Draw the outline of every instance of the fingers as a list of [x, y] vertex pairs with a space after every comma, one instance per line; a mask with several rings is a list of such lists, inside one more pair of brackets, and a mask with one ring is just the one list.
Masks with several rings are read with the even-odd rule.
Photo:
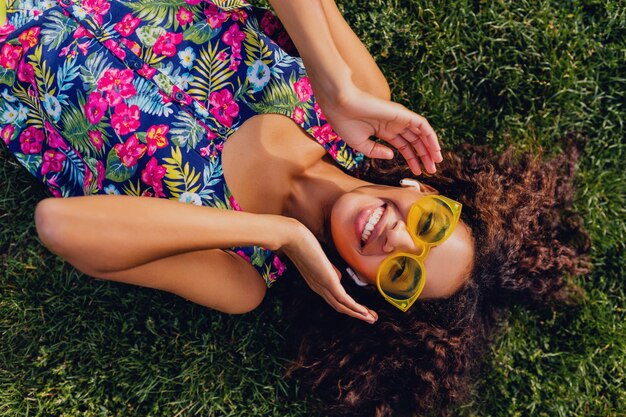
[[349, 295], [347, 293], [339, 281], [335, 281], [331, 287], [326, 289], [326, 297], [324, 297], [329, 304], [337, 311], [358, 319], [364, 320], [372, 324], [377, 320], [377, 316], [374, 312], [359, 304]]
[[420, 136], [421, 141], [425, 146], [426, 151], [433, 162], [438, 163], [443, 161], [441, 150], [436, 133], [427, 120], [423, 117], [416, 114], [411, 120], [410, 129], [413, 133]]

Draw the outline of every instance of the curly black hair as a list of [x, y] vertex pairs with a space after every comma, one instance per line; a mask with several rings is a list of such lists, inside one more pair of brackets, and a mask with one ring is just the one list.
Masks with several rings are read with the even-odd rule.
[[[380, 318], [373, 326], [334, 311], [317, 295], [303, 285], [295, 284], [288, 298], [294, 301], [285, 309], [294, 358], [285, 371], [286, 378], [294, 378], [319, 400], [312, 405], [327, 414], [381, 417], [424, 414], [448, 415], [453, 406], [468, 399], [472, 379], [476, 377], [480, 362], [495, 334], [502, 317], [512, 303], [524, 303], [536, 306], [571, 304], [585, 294], [568, 277], [585, 274], [589, 271], [590, 239], [582, 227], [581, 217], [571, 211], [576, 163], [582, 147], [570, 139], [568, 152], [547, 159], [542, 152], [520, 154], [511, 148], [499, 155], [487, 147], [475, 147], [465, 150], [470, 156], [464, 160], [456, 153], [447, 153], [436, 175], [418, 178], [464, 205], [462, 217], [471, 229], [476, 245], [473, 270], [468, 281], [449, 298], [417, 302], [405, 314], [383, 300], [374, 287], [359, 287], [348, 278], [341, 281], [352, 298], [376, 311]], [[367, 160], [356, 175], [377, 184], [397, 185], [400, 178], [414, 176], [398, 156], [393, 160]]]

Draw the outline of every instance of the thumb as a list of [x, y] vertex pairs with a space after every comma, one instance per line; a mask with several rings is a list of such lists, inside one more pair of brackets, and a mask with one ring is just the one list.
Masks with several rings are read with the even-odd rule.
[[340, 281], [342, 279], [342, 275], [339, 269], [333, 265], [332, 266], [333, 268], [337, 274], [337, 275]]
[[367, 141], [359, 145], [358, 148], [354, 148], [358, 151], [362, 153], [369, 158], [374, 159], [393, 159], [394, 153], [392, 149], [380, 143], [373, 141], [375, 140], [368, 139]]

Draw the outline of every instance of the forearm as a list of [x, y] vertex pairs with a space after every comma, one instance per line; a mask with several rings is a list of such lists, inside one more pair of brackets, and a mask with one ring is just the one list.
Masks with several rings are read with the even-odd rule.
[[331, 35], [322, 4], [321, 0], [269, 0], [276, 13], [285, 27], [298, 50], [313, 84], [314, 91], [316, 87], [323, 91], [317, 91], [328, 98], [332, 98], [336, 95], [340, 95], [342, 88], [351, 78], [351, 72], [350, 68], [342, 57]]
[[88, 270], [111, 271], [122, 270], [176, 254], [205, 249], [227, 248], [237, 246], [257, 245], [273, 250], [280, 249], [291, 225], [295, 220], [281, 216], [250, 213], [193, 205], [165, 199], [141, 197], [97, 195], [62, 199], [47, 199], [40, 202], [35, 213], [37, 230], [42, 241], [51, 250], [78, 267], [83, 266]]

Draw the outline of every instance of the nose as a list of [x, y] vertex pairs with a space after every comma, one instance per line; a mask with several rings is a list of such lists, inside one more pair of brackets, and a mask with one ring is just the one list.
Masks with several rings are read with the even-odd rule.
[[389, 253], [399, 251], [403, 251], [415, 253], [417, 252], [417, 248], [412, 238], [407, 229], [405, 221], [400, 220], [391, 228], [387, 229], [385, 241], [383, 245], [383, 251]]

